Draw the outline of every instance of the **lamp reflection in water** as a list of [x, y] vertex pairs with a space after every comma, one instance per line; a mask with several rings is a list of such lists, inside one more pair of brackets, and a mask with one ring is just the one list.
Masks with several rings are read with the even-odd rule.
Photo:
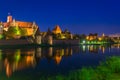
[[102, 47], [102, 52], [104, 55], [105, 51], [105, 47]]
[[83, 47], [83, 52], [87, 51], [86, 50], [86, 46], [85, 45], [81, 46]]
[[[86, 54], [86, 50], [87, 51], [91, 53], [98, 53], [99, 49], [99, 46], [97, 45], [82, 45], [82, 52], [85, 52]], [[80, 48], [81, 48], [81, 47], [80, 46]]]

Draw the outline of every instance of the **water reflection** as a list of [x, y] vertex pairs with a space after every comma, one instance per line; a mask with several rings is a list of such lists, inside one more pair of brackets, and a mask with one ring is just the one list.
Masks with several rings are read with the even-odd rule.
[[35, 51], [33, 49], [25, 50], [18, 49], [14, 50], [10, 50], [6, 49], [8, 50], [3, 50], [2, 53], [1, 57], [2, 57], [0, 60], [1, 63], [2, 61], [2, 66], [1, 64], [0, 68], [4, 69], [5, 67], [6, 74], [8, 77], [12, 75], [12, 73], [18, 70], [20, 70], [26, 68], [31, 67], [35, 65], [35, 59], [34, 55]]
[[[66, 58], [66, 57], [70, 57], [75, 54], [86, 53], [106, 53], [104, 52], [108, 49], [114, 48], [117, 47], [115, 48], [120, 48], [120, 44], [115, 44], [113, 45], [108, 46], [104, 45], [100, 45], [102, 46], [96, 45], [84, 45], [80, 46], [66, 47], [53, 47], [45, 48], [47, 47], [42, 48], [40, 47], [36, 48], [24, 49], [20, 48], [22, 49], [1, 49], [0, 52], [0, 72], [4, 71], [5, 70], [7, 76], [10, 77], [13, 73], [13, 72], [29, 68], [33, 68], [34, 67], [38, 64], [39, 64], [40, 60], [44, 58], [46, 58], [48, 62], [49, 63], [52, 59], [56, 65], [59, 65], [61, 62], [63, 57]], [[109, 51], [111, 51], [110, 49]]]
[[99, 53], [99, 51], [102, 51], [102, 53], [105, 53], [105, 49], [111, 46], [99, 45], [101, 46], [97, 45], [82, 45], [84, 46], [80, 46], [80, 51], [84, 53], [88, 52], [91, 53]]
[[120, 48], [120, 44], [114, 44], [110, 46], [112, 47], [110, 48], [118, 48], [119, 49]]

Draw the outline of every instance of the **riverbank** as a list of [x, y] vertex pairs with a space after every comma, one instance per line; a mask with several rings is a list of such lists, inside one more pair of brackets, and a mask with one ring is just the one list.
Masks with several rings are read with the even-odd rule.
[[79, 70], [71, 71], [69, 74], [65, 75], [60, 75], [60, 74], [55, 76], [43, 77], [38, 80], [119, 80], [120, 78], [119, 74], [120, 76], [120, 57], [115, 56], [113, 57], [108, 58], [106, 62], [101, 62], [100, 65], [95, 68], [90, 68], [92, 67], [87, 68], [83, 68]]
[[73, 46], [88, 45], [110, 45], [115, 43], [103, 43], [101, 44], [97, 43], [93, 43], [89, 44], [85, 43], [84, 44], [79, 42], [79, 40], [53, 40], [52, 43], [53, 44], [45, 43], [38, 44], [33, 41], [34, 42], [31, 42], [26, 39], [12, 39], [8, 40], [0, 40], [0, 48], [22, 48], [20, 47], [24, 48], [28, 47], [29, 48], [33, 47], [31, 48], [36, 47], [60, 47]]

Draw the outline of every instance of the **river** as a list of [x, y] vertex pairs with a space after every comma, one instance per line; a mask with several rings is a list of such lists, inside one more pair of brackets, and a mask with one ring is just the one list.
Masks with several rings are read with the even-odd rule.
[[46, 77], [51, 75], [62, 74], [64, 75], [68, 73], [73, 70], [81, 69], [83, 67], [95, 67], [100, 64], [101, 61], [105, 61], [107, 57], [112, 56], [120, 56], [120, 44], [115, 44], [111, 45], [84, 45], [76, 46], [58, 47], [40, 47], [24, 48], [20, 48], [8, 49], [6, 48], [0, 49], [0, 80], [31, 80], [35, 79], [36, 80], [40, 80], [40, 77], [45, 76], [47, 76]]

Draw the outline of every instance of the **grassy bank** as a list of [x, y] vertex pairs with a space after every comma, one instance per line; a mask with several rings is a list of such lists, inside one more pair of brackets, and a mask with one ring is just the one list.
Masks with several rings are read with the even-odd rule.
[[91, 67], [87, 68], [82, 68], [81, 70], [71, 71], [69, 74], [65, 75], [60, 75], [60, 74], [55, 76], [43, 77], [39, 79], [42, 80], [120, 80], [120, 75], [119, 77], [120, 73], [120, 57], [114, 56], [115, 57], [110, 57], [105, 61], [107, 62], [101, 62], [99, 66], [95, 68], [89, 68]]

